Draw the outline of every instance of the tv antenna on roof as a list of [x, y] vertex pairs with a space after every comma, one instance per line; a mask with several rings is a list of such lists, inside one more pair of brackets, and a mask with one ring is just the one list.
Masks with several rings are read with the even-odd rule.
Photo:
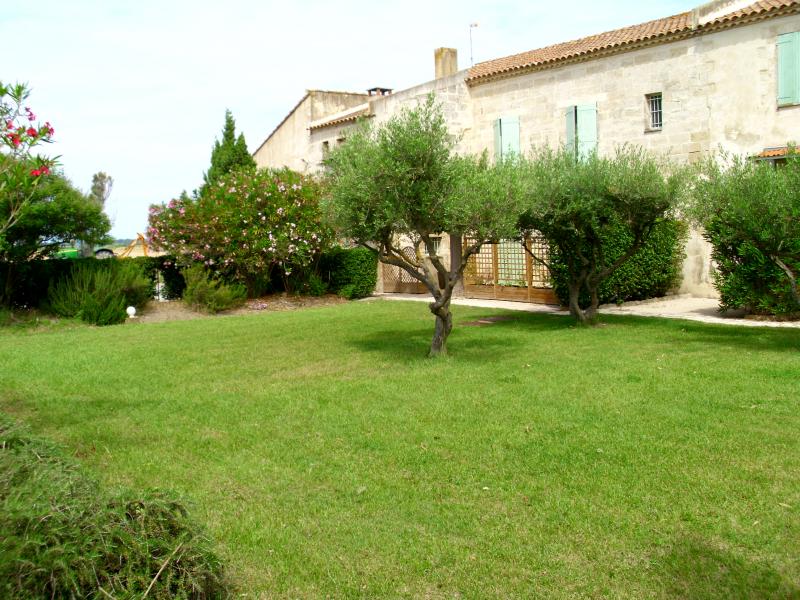
[[470, 23], [469, 27], [470, 41], [470, 56], [471, 66], [474, 66], [473, 51], [473, 47], [472, 30], [477, 27], [478, 27], [478, 22], [472, 22], [474, 23]]

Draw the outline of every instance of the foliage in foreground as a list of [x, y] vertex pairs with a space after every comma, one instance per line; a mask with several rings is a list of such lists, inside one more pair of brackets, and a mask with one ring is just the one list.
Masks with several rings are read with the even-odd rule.
[[19, 599], [68, 598], [221, 598], [229, 595], [223, 569], [204, 533], [189, 517], [184, 504], [164, 492], [108, 494], [75, 463], [49, 442], [33, 436], [0, 413], [0, 540], [0, 596]]
[[247, 295], [244, 286], [237, 284], [227, 284], [218, 278], [207, 272], [202, 265], [193, 265], [183, 272], [186, 283], [183, 299], [192, 308], [206, 312], [215, 313], [234, 308], [242, 305]]
[[[680, 282], [684, 250], [688, 229], [686, 223], [676, 219], [664, 219], [655, 225], [647, 241], [632, 257], [601, 283], [598, 292], [600, 304], [616, 303], [660, 297], [675, 289]], [[609, 228], [602, 233], [605, 250], [604, 264], [610, 265], [620, 257], [633, 241], [632, 233], [620, 224]], [[551, 278], [556, 294], [563, 305], [569, 305], [569, 274], [567, 265], [556, 251], [550, 258]], [[584, 289], [579, 298], [580, 306], [586, 309], [590, 304], [590, 298]]]
[[[430, 348], [430, 356], [446, 355], [446, 341], [452, 328], [451, 301], [453, 290], [462, 278], [468, 259], [488, 241], [511, 236], [516, 216], [512, 183], [514, 172], [505, 163], [490, 165], [473, 157], [460, 157], [454, 154], [454, 140], [448, 131], [441, 108], [431, 94], [425, 102], [410, 110], [405, 110], [379, 127], [362, 126], [330, 154], [327, 160], [327, 214], [340, 236], [352, 240], [376, 253], [381, 262], [399, 267], [424, 285], [434, 299], [429, 308], [437, 320]], [[473, 240], [462, 248], [451, 248], [456, 258], [447, 266], [438, 254], [434, 239], [446, 231], [457, 241], [468, 235]], [[403, 251], [408, 245], [414, 249], [413, 255]]]
[[705, 237], [713, 246], [712, 256], [717, 266], [715, 284], [720, 294], [721, 308], [745, 308], [754, 313], [781, 315], [800, 313], [800, 296], [797, 280], [800, 275], [800, 156], [791, 152], [785, 164], [775, 167], [765, 162], [751, 160], [745, 157], [723, 155], [706, 162], [694, 191], [694, 214], [705, 230]]
[[[622, 146], [611, 157], [602, 157], [595, 152], [578, 160], [570, 149], [562, 148], [557, 151], [547, 148], [536, 149], [530, 159], [521, 161], [523, 194], [525, 198], [525, 211], [519, 221], [519, 235], [524, 239], [538, 232], [544, 236], [566, 275], [570, 313], [581, 323], [594, 322], [600, 302], [600, 286], [616, 271], [642, 248], [655, 228], [678, 202], [684, 188], [686, 171], [657, 158], [640, 147]], [[532, 252], [532, 258], [554, 271], [549, 261]], [[611, 235], [613, 229], [620, 226], [625, 228], [626, 238]], [[589, 297], [588, 307], [582, 308], [580, 300], [581, 293]], [[612, 239], [618, 242], [625, 238], [624, 244], [609, 249], [608, 244]]]
[[141, 309], [152, 296], [152, 282], [145, 274], [141, 264], [126, 260], [112, 259], [93, 263], [88, 262], [74, 267], [67, 277], [51, 284], [48, 295], [50, 307], [55, 314], [69, 318], [78, 318], [93, 325], [110, 325], [123, 322], [126, 317], [126, 308], [130, 305]]

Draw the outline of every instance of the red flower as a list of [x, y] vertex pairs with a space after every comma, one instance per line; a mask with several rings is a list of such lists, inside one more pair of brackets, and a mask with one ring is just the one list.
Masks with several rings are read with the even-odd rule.
[[32, 137], [36, 137], [38, 134], [37, 130], [32, 127], [29, 127], [26, 131], [27, 134]]
[[31, 170], [30, 174], [35, 177], [39, 176], [42, 174], [40, 169], [33, 169], [35, 170]]

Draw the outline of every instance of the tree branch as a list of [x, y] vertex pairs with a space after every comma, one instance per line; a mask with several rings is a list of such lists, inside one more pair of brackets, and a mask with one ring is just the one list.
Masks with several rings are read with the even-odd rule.
[[800, 292], [798, 288], [796, 277], [791, 268], [777, 256], [773, 255], [769, 257], [785, 272], [789, 280], [791, 291], [795, 301], [800, 307]]

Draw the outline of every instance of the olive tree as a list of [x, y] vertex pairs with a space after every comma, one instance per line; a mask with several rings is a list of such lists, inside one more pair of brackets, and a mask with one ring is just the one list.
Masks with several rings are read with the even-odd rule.
[[[706, 237], [714, 247], [714, 259], [719, 265], [717, 283], [724, 305], [778, 305], [782, 294], [791, 297], [786, 310], [795, 313], [800, 305], [798, 282], [800, 275], [800, 156], [792, 148], [784, 164], [777, 166], [739, 156], [719, 155], [703, 163], [702, 174], [693, 189], [693, 215], [706, 231]], [[768, 284], [771, 272], [781, 273], [785, 283], [774, 286]]]
[[[641, 148], [626, 145], [618, 148], [611, 157], [602, 157], [595, 152], [578, 159], [570, 149], [553, 150], [549, 148], [535, 149], [529, 159], [522, 161], [519, 166], [524, 209], [518, 224], [518, 236], [525, 239], [537, 231], [546, 238], [551, 253], [558, 256], [567, 269], [570, 313], [581, 324], [592, 323], [596, 320], [599, 302], [598, 290], [603, 282], [643, 247], [656, 225], [667, 216], [679, 200], [686, 180], [686, 171], [651, 155]], [[607, 255], [610, 250], [604, 240], [608, 229], [622, 225], [630, 231], [629, 244], [612, 260]], [[534, 260], [552, 270], [550, 259], [524, 247]], [[584, 290], [591, 300], [588, 307], [581, 306], [579, 298]]]
[[[447, 338], [452, 328], [450, 305], [454, 289], [461, 280], [467, 261], [484, 243], [512, 235], [517, 215], [513, 165], [506, 163], [490, 166], [485, 159], [454, 154], [454, 138], [449, 134], [439, 104], [430, 96], [415, 108], [404, 110], [377, 128], [365, 124], [329, 154], [326, 163], [327, 211], [339, 234], [375, 252], [381, 262], [398, 267], [423, 284], [434, 299], [428, 306], [435, 317], [435, 329], [430, 349], [430, 356], [445, 355]], [[451, 236], [451, 260], [449, 266], [437, 255], [434, 238], [446, 232]], [[410, 257], [401, 250], [410, 245], [415, 249]], [[467, 235], [469, 243], [460, 243]]]

